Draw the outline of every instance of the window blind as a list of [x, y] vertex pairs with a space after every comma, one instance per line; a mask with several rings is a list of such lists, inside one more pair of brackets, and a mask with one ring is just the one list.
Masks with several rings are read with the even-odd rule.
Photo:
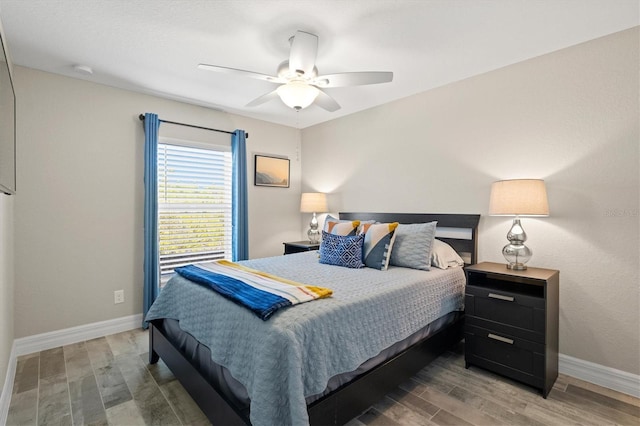
[[231, 258], [231, 153], [223, 147], [216, 149], [206, 149], [163, 143], [158, 145], [158, 167], [159, 261], [161, 274], [171, 273], [174, 268], [197, 262]]

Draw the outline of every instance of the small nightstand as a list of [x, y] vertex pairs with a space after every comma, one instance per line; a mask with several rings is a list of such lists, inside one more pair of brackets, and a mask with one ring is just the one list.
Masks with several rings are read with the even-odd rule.
[[320, 243], [312, 243], [307, 240], [306, 241], [288, 242], [283, 243], [284, 245], [284, 255], [295, 253], [310, 251], [319, 250]]
[[465, 303], [466, 318], [465, 323], [465, 368], [475, 365], [533, 386], [541, 390], [545, 399], [558, 376], [558, 331], [559, 271], [531, 267], [524, 271], [515, 271], [507, 269], [505, 264], [484, 262], [466, 268], [467, 280]]

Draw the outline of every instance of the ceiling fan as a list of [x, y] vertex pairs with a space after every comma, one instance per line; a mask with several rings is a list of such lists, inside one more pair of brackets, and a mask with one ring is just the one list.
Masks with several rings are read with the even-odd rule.
[[296, 110], [304, 109], [313, 103], [326, 110], [332, 112], [340, 109], [340, 105], [322, 89], [329, 88], [375, 84], [391, 82], [393, 78], [393, 72], [353, 72], [323, 75], [318, 75], [318, 70], [315, 64], [318, 46], [318, 36], [304, 31], [298, 31], [289, 40], [291, 45], [289, 59], [278, 65], [277, 76], [272, 76], [255, 72], [219, 66], [204, 64], [199, 64], [198, 68], [207, 70], [257, 79], [281, 85], [274, 90], [253, 100], [246, 105], [250, 107], [257, 106], [279, 97], [288, 106]]

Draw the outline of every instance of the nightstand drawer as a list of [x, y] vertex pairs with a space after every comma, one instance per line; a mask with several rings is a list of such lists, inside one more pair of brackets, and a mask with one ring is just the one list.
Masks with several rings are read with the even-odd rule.
[[510, 335], [533, 342], [544, 344], [545, 342], [545, 335], [543, 332], [539, 332], [512, 326], [501, 322], [497, 322], [490, 320], [466, 314], [465, 324], [486, 329], [491, 330], [499, 334], [503, 334]]
[[504, 369], [514, 370], [523, 373], [525, 377], [532, 376], [526, 381], [532, 384], [540, 385], [531, 381], [538, 377], [543, 377], [545, 369], [544, 360], [545, 348], [543, 344], [533, 342], [510, 335], [474, 326], [467, 326], [465, 334], [465, 345], [468, 349], [468, 355], [466, 361], [475, 364], [490, 363], [493, 367], [500, 366]]
[[541, 298], [499, 290], [490, 289], [467, 284], [465, 298], [465, 310], [467, 314], [473, 316], [543, 334], [545, 330], [545, 300]]

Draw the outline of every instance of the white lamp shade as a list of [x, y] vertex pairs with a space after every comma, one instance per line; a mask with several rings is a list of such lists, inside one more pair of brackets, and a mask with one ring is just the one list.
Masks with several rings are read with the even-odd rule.
[[545, 216], [549, 216], [549, 209], [545, 185], [543, 180], [537, 179], [516, 179], [512, 180], [507, 180], [497, 181], [492, 184], [491, 190], [489, 212], [490, 215], [502, 215]]
[[300, 211], [304, 213], [318, 213], [327, 211], [327, 205], [326, 194], [322, 193], [302, 193], [300, 207]]
[[296, 109], [303, 109], [311, 105], [319, 93], [319, 90], [315, 87], [300, 81], [295, 81], [295, 80], [280, 86], [276, 90], [279, 96], [284, 103], [291, 108]]

